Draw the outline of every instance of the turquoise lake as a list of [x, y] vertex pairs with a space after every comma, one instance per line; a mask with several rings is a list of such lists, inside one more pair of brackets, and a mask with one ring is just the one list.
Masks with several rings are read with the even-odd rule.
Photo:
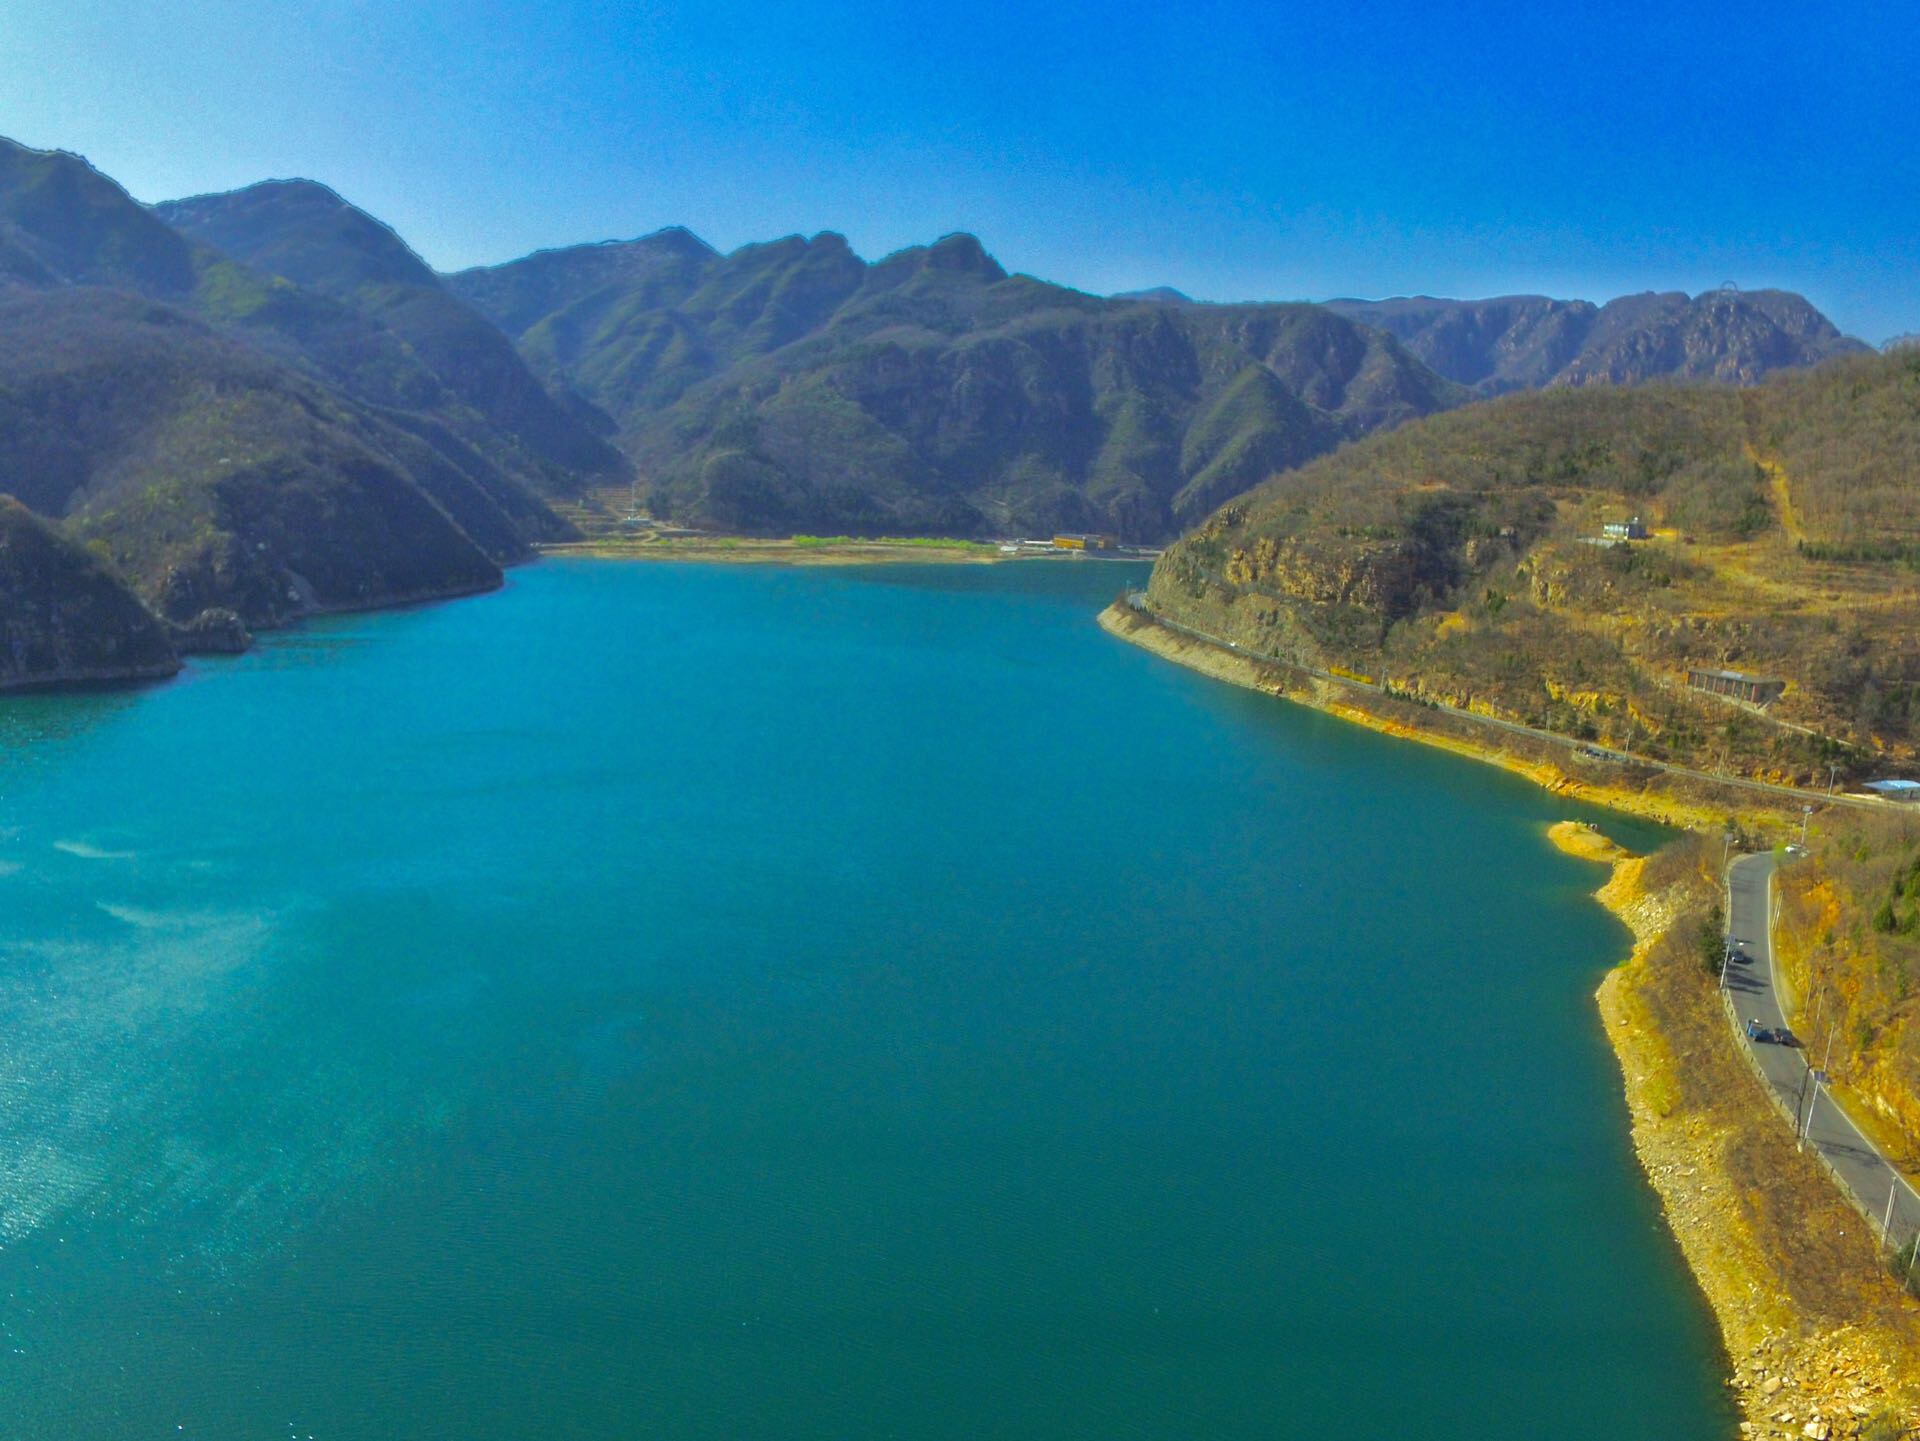
[[[1716, 1334], [1631, 1156], [1620, 1083], [1590, 994], [1628, 937], [1587, 895], [1603, 876], [1544, 839], [1568, 806], [1500, 772], [1205, 680], [1104, 636], [1092, 617], [1139, 570], [1094, 562], [806, 570], [547, 561], [474, 601], [314, 623], [141, 692], [0, 700], [0, 1433], [32, 1441], [528, 1438], [1689, 1438], [1732, 1433]], [[1630, 845], [1659, 833], [1592, 815]]]

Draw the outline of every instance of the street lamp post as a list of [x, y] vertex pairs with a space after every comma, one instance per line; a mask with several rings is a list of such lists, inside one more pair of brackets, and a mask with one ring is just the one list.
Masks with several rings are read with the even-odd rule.
[[1811, 1121], [1817, 1107], [1823, 1075], [1809, 1067], [1809, 1074], [1812, 1078], [1812, 1085], [1804, 1123], [1800, 1130], [1798, 1149], [1804, 1151], [1806, 1143], [1810, 1136]]

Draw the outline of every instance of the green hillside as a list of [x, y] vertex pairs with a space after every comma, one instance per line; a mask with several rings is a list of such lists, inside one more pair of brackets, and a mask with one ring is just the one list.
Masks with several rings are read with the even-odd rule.
[[[179, 648], [228, 648], [245, 642], [246, 630], [321, 610], [367, 606], [487, 588], [537, 540], [571, 533], [540, 497], [618, 476], [625, 462], [540, 386], [498, 330], [457, 299], [389, 233], [315, 186], [267, 187], [268, 214], [238, 202], [215, 206], [237, 238], [251, 216], [256, 237], [279, 234], [261, 253], [284, 274], [242, 261], [203, 237], [183, 234], [78, 157], [0, 142], [0, 488], [84, 543], [106, 582], [128, 585], [172, 629], [166, 639]], [[69, 612], [92, 573], [43, 565], [31, 573], [45, 594], [17, 588], [7, 598], [9, 622], [45, 631], [31, 616]], [[145, 659], [125, 673], [152, 673]]]
[[441, 437], [445, 450], [173, 307], [112, 291], [72, 288], [0, 298], [0, 487], [100, 547], [162, 616], [184, 624], [210, 608], [233, 609], [250, 625], [271, 625], [315, 609], [352, 607], [497, 585], [499, 568], [483, 546], [518, 552], [518, 523], [458, 461], [457, 446]]
[[165, 628], [96, 557], [9, 498], [0, 495], [0, 690], [29, 686], [156, 678], [173, 674], [179, 664]]
[[581, 475], [618, 476], [623, 470], [621, 459], [584, 418], [548, 393], [493, 324], [451, 293], [392, 231], [324, 187], [307, 181], [274, 181], [227, 193], [171, 202], [154, 208], [165, 223], [260, 272], [335, 301], [398, 338], [447, 393], [544, 463], [547, 485], [562, 490]]
[[536, 370], [576, 388], [614, 419], [661, 512], [711, 527], [755, 533], [819, 532], [989, 534], [1097, 527], [1140, 541], [1159, 540], [1269, 473], [1371, 430], [1458, 403], [1466, 393], [1438, 378], [1386, 336], [1311, 306], [1181, 307], [1102, 299], [1005, 272], [971, 236], [958, 235], [866, 264], [835, 234], [788, 239], [717, 256], [680, 231], [622, 245], [582, 247], [451, 277], [451, 284], [514, 334]]

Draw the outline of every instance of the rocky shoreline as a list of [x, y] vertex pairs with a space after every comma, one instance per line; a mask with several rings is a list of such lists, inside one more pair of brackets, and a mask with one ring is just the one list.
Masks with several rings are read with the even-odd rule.
[[[1384, 699], [1378, 709], [1370, 708], [1356, 691], [1324, 682], [1304, 680], [1284, 667], [1176, 632], [1117, 601], [1099, 614], [1098, 622], [1109, 634], [1213, 678], [1310, 707], [1373, 730], [1501, 767], [1561, 796], [1683, 829], [1718, 828], [1730, 812], [1727, 798], [1699, 795], [1662, 777], [1637, 787], [1568, 769], [1557, 756], [1510, 733], [1443, 723], [1442, 713]], [[1761, 825], [1769, 819], [1764, 812], [1736, 811], [1743, 821]]]
[[[1117, 603], [1098, 617], [1108, 633], [1213, 678], [1314, 707], [1375, 730], [1446, 749], [1523, 775], [1556, 794], [1681, 827], [1695, 834], [1654, 857], [1633, 856], [1587, 825], [1562, 821], [1550, 833], [1561, 849], [1613, 868], [1596, 897], [1633, 931], [1633, 953], [1603, 980], [1596, 997], [1607, 1036], [1621, 1066], [1635, 1151], [1691, 1270], [1719, 1324], [1731, 1368], [1727, 1382], [1740, 1413], [1743, 1438], [1896, 1441], [1920, 1422], [1920, 1307], [1886, 1274], [1867, 1228], [1814, 1164], [1796, 1151], [1737, 1052], [1707, 974], [1693, 955], [1689, 930], [1703, 924], [1718, 898], [1718, 845], [1697, 838], [1718, 832], [1729, 810], [1706, 797], [1596, 785], [1547, 759], [1366, 709], [1330, 688], [1300, 683], [1278, 667], [1178, 634]], [[1765, 813], [1738, 817], [1762, 825], [1775, 821]]]
[[1588, 827], [1563, 821], [1549, 833], [1562, 850], [1610, 865], [1612, 873], [1595, 897], [1633, 931], [1633, 953], [1604, 979], [1596, 995], [1608, 1038], [1621, 1067], [1635, 1150], [1679, 1244], [1718, 1321], [1732, 1368], [1727, 1382], [1742, 1412], [1741, 1435], [1774, 1441], [1896, 1436], [1920, 1421], [1920, 1310], [1885, 1273], [1872, 1236], [1808, 1158], [1797, 1153], [1742, 1060], [1684, 933], [1714, 901], [1714, 880], [1697, 865], [1660, 867], [1607, 843]]

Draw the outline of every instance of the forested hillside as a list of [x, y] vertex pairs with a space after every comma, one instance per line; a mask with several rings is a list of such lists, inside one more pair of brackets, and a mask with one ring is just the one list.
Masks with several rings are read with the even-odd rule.
[[506, 328], [542, 375], [575, 388], [616, 420], [621, 442], [648, 480], [656, 511], [717, 528], [758, 533], [813, 530], [980, 535], [1097, 527], [1140, 542], [1166, 538], [1228, 496], [1344, 440], [1466, 399], [1384, 335], [1308, 305], [1183, 309], [1098, 298], [1004, 271], [971, 236], [958, 235], [866, 264], [836, 235], [796, 237], [719, 256], [681, 230], [626, 244], [582, 247], [451, 277], [452, 285]]
[[[249, 627], [277, 624], [312, 611], [382, 604], [497, 585], [500, 565], [527, 555], [532, 541], [568, 533], [541, 497], [617, 477], [625, 463], [549, 397], [496, 330], [443, 290], [423, 266], [413, 280], [429, 298], [408, 297], [396, 278], [384, 310], [347, 286], [340, 297], [244, 263], [204, 240], [181, 234], [77, 157], [0, 142], [0, 489], [88, 545], [90, 570], [44, 564], [16, 574], [4, 618], [16, 635], [56, 635], [46, 616], [73, 616], [82, 597], [116, 585], [132, 589], [107, 635], [144, 602], [160, 619], [142, 633], [162, 648], [242, 645]], [[90, 651], [83, 666], [38, 643], [17, 650], [19, 680], [83, 670], [101, 679], [114, 663]], [[570, 470], [541, 423], [554, 419], [599, 469]], [[469, 330], [437, 353], [430, 343], [437, 306], [460, 314]], [[138, 645], [120, 650], [128, 676], [154, 673], [153, 657]]]
[[[1169, 540], [1236, 495], [1356, 439], [1461, 406], [1488, 389], [1677, 373], [1740, 379], [1852, 347], [1796, 296], [1637, 297], [1588, 314], [1559, 302], [1195, 305], [1164, 291], [1109, 300], [1007, 272], [969, 235], [866, 262], [833, 233], [717, 252], [684, 230], [541, 253], [504, 265], [439, 277], [390, 229], [315, 182], [279, 181], [147, 208], [77, 157], [0, 142], [0, 488], [81, 539], [189, 644], [216, 643], [313, 611], [470, 590], [498, 582], [498, 567], [569, 531], [546, 501], [638, 492], [655, 514], [730, 533], [987, 536], [1097, 528], [1133, 541]], [[1785, 466], [1848, 479], [1795, 491], [1779, 522], [1808, 564], [1899, 566], [1913, 553], [1892, 456], [1834, 452], [1832, 428], [1791, 408], [1832, 404], [1815, 385], [1767, 400], [1778, 436], [1742, 438]], [[1721, 544], [1741, 494], [1688, 473], [1646, 499]], [[1724, 461], [1731, 391], [1667, 401], [1684, 448], [1704, 426]], [[1872, 727], [1910, 701], [1893, 673], [1861, 682], [1855, 722]], [[1548, 523], [1516, 510], [1513, 535]], [[1331, 510], [1369, 505], [1363, 484]], [[1474, 443], [1475, 423], [1433, 441]]]
[[12, 499], [0, 495], [0, 691], [24, 686], [156, 678], [173, 674], [178, 668], [174, 647], [160, 622], [92, 555]]
[[[1920, 1141], [1920, 816], [1865, 816], [1848, 814], [1826, 817], [1811, 831], [1810, 863], [1785, 867], [1780, 874], [1782, 956], [1816, 1031], [1806, 1038], [1843, 1083], [1868, 1100], [1909, 1148]], [[1830, 1027], [1839, 1041], [1828, 1054], [1825, 1042]]]
[[[1913, 761], [1920, 727], [1920, 355], [1907, 352], [1836, 362], [1748, 390], [1717, 386], [1573, 389], [1516, 396], [1425, 420], [1288, 473], [1225, 507], [1165, 555], [1153, 574], [1151, 601], [1167, 614], [1262, 653], [1387, 679], [1395, 689], [1687, 764], [1826, 783], [1830, 762], [1857, 773]], [[1689, 667], [1733, 668], [1784, 680], [1785, 696], [1763, 711], [1702, 694], [1685, 683]], [[1651, 538], [1602, 544], [1604, 523], [1640, 516]]]
[[173, 307], [114, 291], [78, 288], [0, 298], [0, 475], [17, 498], [43, 515], [64, 518], [75, 535], [98, 543], [159, 614], [184, 624], [210, 608], [233, 609], [251, 626], [276, 624], [303, 613], [488, 587], [499, 582], [498, 556], [517, 555], [521, 542], [515, 520], [472, 475], [404, 427], [331, 394], [307, 377]]
[[273, 181], [230, 193], [204, 196], [157, 205], [155, 214], [185, 235], [203, 241], [261, 273], [283, 279], [343, 305], [399, 338], [456, 403], [466, 406], [544, 465], [543, 480], [564, 490], [581, 474], [619, 475], [623, 468], [619, 455], [593, 429], [584, 414], [569, 410], [534, 378], [500, 330], [443, 286], [437, 276], [391, 230], [324, 187], [308, 181]]

